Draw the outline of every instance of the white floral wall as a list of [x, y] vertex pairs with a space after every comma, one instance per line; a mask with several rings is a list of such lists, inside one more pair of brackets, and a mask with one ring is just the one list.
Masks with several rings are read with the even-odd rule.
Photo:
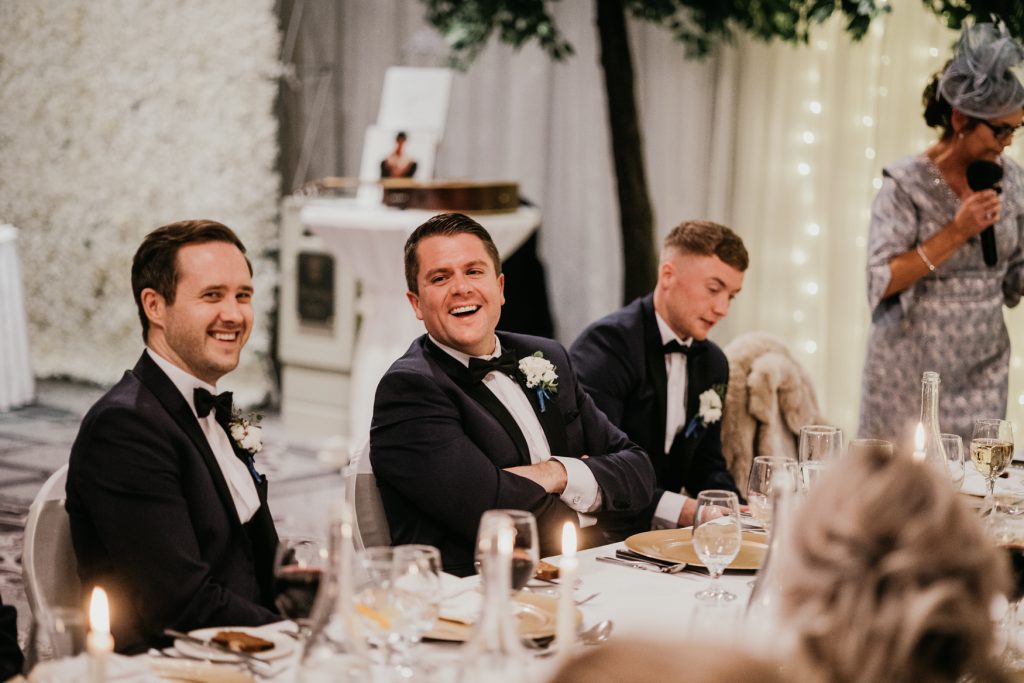
[[33, 0], [29, 2], [0, 2], [0, 220], [22, 228], [19, 247], [24, 274], [34, 371], [40, 376], [64, 375], [105, 384], [115, 381], [135, 360], [143, 345], [130, 287], [130, 259], [143, 236], [157, 226], [184, 218], [212, 218], [235, 228], [248, 248], [256, 269], [257, 324], [239, 370], [224, 381], [249, 401], [258, 400], [270, 387], [264, 370], [268, 348], [268, 312], [276, 279], [273, 262], [259, 256], [274, 245], [280, 182], [274, 169], [277, 149], [274, 107], [280, 38], [272, 0]]

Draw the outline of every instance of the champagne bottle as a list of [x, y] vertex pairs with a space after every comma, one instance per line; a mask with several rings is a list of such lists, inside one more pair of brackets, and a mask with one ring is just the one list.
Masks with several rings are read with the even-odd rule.
[[938, 414], [940, 380], [939, 373], [931, 371], [925, 371], [922, 377], [921, 404], [921, 415], [920, 420], [924, 430], [924, 461], [939, 471], [946, 479], [950, 479], [948, 460], [941, 441]]

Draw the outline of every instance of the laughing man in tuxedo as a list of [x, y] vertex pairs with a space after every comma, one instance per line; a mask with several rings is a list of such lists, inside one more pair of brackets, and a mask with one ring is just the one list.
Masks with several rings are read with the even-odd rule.
[[530, 510], [537, 518], [542, 554], [556, 554], [563, 523], [580, 524], [583, 545], [604, 543], [603, 525], [611, 519], [634, 516], [650, 505], [655, 477], [648, 457], [600, 413], [578, 384], [566, 351], [556, 342], [539, 337], [495, 332], [502, 304], [504, 280], [496, 247], [485, 229], [462, 214], [441, 214], [418, 227], [406, 242], [405, 259], [408, 299], [427, 330], [387, 372], [377, 388], [370, 438], [370, 455], [394, 543], [426, 543], [440, 548], [444, 570], [460, 575], [472, 574], [475, 537], [482, 512], [496, 507]]
[[160, 227], [145, 238], [133, 260], [131, 280], [147, 347], [136, 365], [88, 411], [72, 449], [67, 482], [67, 508], [80, 577], [87, 591], [97, 584], [110, 593], [112, 630], [119, 652], [134, 652], [161, 642], [164, 628], [183, 630], [219, 625], [258, 625], [281, 619], [272, 609], [272, 562], [278, 538], [266, 502], [267, 482], [253, 467], [254, 433], [240, 445], [230, 436], [231, 392], [216, 395], [216, 381], [235, 368], [253, 326], [251, 267], [239, 238], [227, 226], [211, 221], [185, 221]]
[[720, 348], [706, 337], [713, 326], [727, 315], [732, 300], [740, 292], [749, 258], [741, 238], [727, 227], [707, 221], [688, 221], [674, 228], [665, 238], [655, 290], [589, 326], [572, 345], [570, 354], [582, 384], [601, 410], [650, 456], [657, 475], [658, 488], [652, 507], [624, 532], [691, 525], [697, 503], [691, 497], [706, 489], [738, 490], [724, 462], [721, 440], [721, 418], [729, 374], [728, 361]]

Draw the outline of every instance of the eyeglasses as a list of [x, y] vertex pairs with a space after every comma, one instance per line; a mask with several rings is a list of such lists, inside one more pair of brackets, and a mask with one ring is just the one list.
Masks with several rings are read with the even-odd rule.
[[989, 128], [995, 138], [1001, 143], [1005, 143], [1017, 132], [1024, 126], [1024, 123], [1015, 126], [1007, 124], [995, 124], [983, 119], [976, 119], [977, 122], [982, 124]]

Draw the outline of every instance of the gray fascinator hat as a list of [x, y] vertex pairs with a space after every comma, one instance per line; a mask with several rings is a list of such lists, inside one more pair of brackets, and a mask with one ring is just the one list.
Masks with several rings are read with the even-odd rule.
[[1024, 47], [1010, 36], [1004, 24], [978, 23], [964, 30], [952, 60], [941, 77], [939, 84], [939, 91], [952, 107], [971, 117], [985, 119], [991, 119], [1009, 115], [1024, 108], [1024, 88], [1012, 69], [1024, 61]]

